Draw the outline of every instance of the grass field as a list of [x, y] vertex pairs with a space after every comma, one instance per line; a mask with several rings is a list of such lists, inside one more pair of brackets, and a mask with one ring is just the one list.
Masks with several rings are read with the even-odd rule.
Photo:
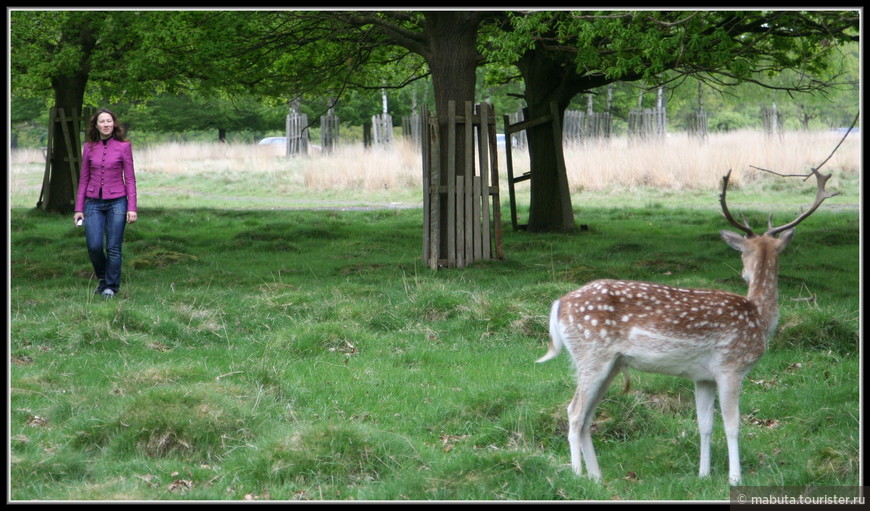
[[[202, 152], [185, 168], [160, 167], [145, 148], [137, 154], [141, 219], [126, 232], [123, 286], [116, 300], [98, 300], [82, 233], [70, 220], [33, 210], [42, 169], [25, 154], [13, 155], [11, 178], [9, 435], [11, 500], [727, 500], [727, 451], [719, 415], [714, 432], [712, 477], [697, 479], [698, 441], [691, 381], [634, 372], [628, 394], [614, 385], [599, 407], [593, 436], [604, 476], [601, 484], [576, 478], [570, 470], [565, 409], [574, 389], [568, 357], [537, 365], [547, 343], [546, 316], [551, 300], [593, 278], [614, 277], [744, 292], [739, 255], [717, 238], [726, 226], [717, 209], [716, 181], [671, 185], [647, 182], [594, 185], [573, 179], [576, 219], [590, 230], [571, 234], [531, 234], [505, 229], [505, 260], [480, 262], [467, 269], [431, 272], [421, 261], [421, 219], [413, 153], [381, 155], [373, 165], [362, 152], [338, 162], [322, 155], [299, 161], [229, 154], [239, 148], [204, 148], [199, 151], [226, 151], [221, 159]], [[859, 252], [858, 167], [844, 152], [825, 167], [837, 175], [829, 187], [842, 192], [801, 225], [782, 259], [780, 281], [781, 321], [769, 350], [746, 380], [741, 405], [741, 447], [745, 485], [840, 486], [860, 485]], [[812, 185], [754, 173], [742, 166], [731, 206], [757, 224], [772, 210], [783, 221], [812, 200]], [[379, 166], [410, 176], [369, 190], [361, 184], [339, 186], [305, 179], [305, 175]], [[822, 137], [806, 160], [818, 164], [836, 144]], [[790, 173], [804, 170], [753, 159], [748, 163]]]

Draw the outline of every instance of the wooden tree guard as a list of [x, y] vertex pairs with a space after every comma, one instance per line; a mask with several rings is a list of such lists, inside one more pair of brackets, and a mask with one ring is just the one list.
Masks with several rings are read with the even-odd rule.
[[[504, 128], [506, 140], [510, 140], [514, 133], [523, 132], [528, 128], [547, 123], [552, 125], [554, 141], [563, 141], [563, 131], [557, 103], [551, 101], [550, 108], [550, 114], [536, 119], [511, 123], [511, 116], [504, 114]], [[518, 225], [515, 190], [515, 184], [531, 179], [531, 170], [516, 178], [513, 172], [512, 149], [511, 144], [506, 144], [505, 150], [512, 226], [514, 230], [525, 230], [528, 224]], [[563, 153], [558, 153], [560, 157], [556, 159], [562, 179], [567, 179]], [[562, 186], [567, 191], [567, 181]], [[524, 108], [524, 119], [528, 116]]]
[[387, 113], [372, 116], [373, 136], [373, 142], [376, 147], [388, 147], [392, 145], [393, 141], [393, 129], [392, 116]]
[[703, 81], [698, 81], [698, 104], [697, 108], [694, 112], [690, 112], [687, 116], [687, 123], [689, 135], [697, 138], [703, 141], [707, 137], [708, 129], [708, 122], [707, 113], [703, 107]]
[[410, 116], [404, 116], [402, 119], [403, 137], [414, 147], [419, 149], [422, 145], [421, 141], [422, 121], [422, 116], [418, 114], [414, 114]]
[[641, 88], [638, 98], [638, 105], [636, 109], [632, 109], [629, 113], [628, 126], [630, 137], [634, 140], [643, 140], [649, 138], [664, 138], [666, 134], [667, 118], [664, 90], [663, 86], [659, 86], [657, 92], [657, 100], [655, 108], [642, 108], [642, 102], [645, 90]]
[[[423, 117], [428, 120], [422, 124], [424, 219], [423, 259], [432, 269], [445, 268], [460, 268], [478, 260], [503, 259], [497, 160], [497, 142], [495, 131], [495, 118], [491, 105], [484, 103], [475, 106], [470, 102], [465, 102], [464, 112], [456, 113], [456, 101], [449, 101], [447, 114], [430, 116], [424, 106]], [[457, 154], [457, 137], [464, 137], [465, 154]], [[446, 125], [447, 141], [441, 138], [440, 125]], [[442, 144], [446, 144], [448, 160], [442, 161]], [[458, 170], [458, 159], [463, 157], [465, 171]], [[475, 166], [475, 148], [478, 156], [478, 166]]]
[[335, 115], [331, 108], [326, 115], [321, 116], [320, 120], [321, 128], [321, 148], [324, 153], [329, 153], [333, 152], [338, 144], [339, 136], [339, 117]]
[[308, 143], [309, 135], [307, 114], [292, 112], [286, 116], [286, 134], [287, 140], [286, 155], [291, 156], [299, 154], [304, 155], [308, 155]]
[[702, 107], [697, 110], [687, 114], [687, 120], [688, 132], [690, 136], [698, 138], [702, 140], [706, 138], [708, 133], [708, 120], [707, 113]]
[[573, 110], [567, 110], [564, 115], [563, 130], [563, 141], [571, 143], [583, 142], [595, 138], [610, 138], [612, 131], [612, 121], [610, 112], [586, 112]]
[[629, 113], [629, 134], [633, 137], [638, 139], [653, 138], [664, 138], [666, 132], [667, 116], [665, 107], [658, 107], [656, 108], [632, 109]]
[[[50, 111], [45, 170], [43, 184], [37, 204], [37, 208], [45, 210], [50, 203], [50, 183], [52, 175], [52, 170], [56, 173], [69, 172], [72, 194], [69, 200], [71, 204], [75, 202], [75, 195], [77, 190], [81, 165], [81, 134], [86, 128], [85, 124], [92, 114], [93, 110], [89, 108], [83, 109], [81, 113], [74, 111], [68, 116], [63, 107], [51, 107]], [[54, 135], [55, 131], [55, 124], [60, 124], [67, 153], [63, 158], [67, 169], [52, 169], [52, 163], [54, 157], [55, 147]]]
[[773, 103], [771, 109], [764, 106], [761, 107], [761, 111], [763, 127], [767, 136], [776, 135], [782, 137], [783, 133], [784, 124], [782, 113], [777, 109], [777, 105]]

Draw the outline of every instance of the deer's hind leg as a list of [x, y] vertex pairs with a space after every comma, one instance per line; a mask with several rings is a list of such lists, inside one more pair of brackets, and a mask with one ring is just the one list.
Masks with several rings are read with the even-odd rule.
[[602, 477], [595, 453], [591, 437], [591, 427], [595, 409], [615, 376], [621, 368], [616, 358], [597, 365], [587, 358], [584, 364], [578, 364], [578, 385], [573, 398], [568, 408], [569, 430], [568, 438], [571, 451], [572, 467], [577, 475], [582, 475], [581, 454], [585, 461], [586, 466], [589, 477], [597, 481]]

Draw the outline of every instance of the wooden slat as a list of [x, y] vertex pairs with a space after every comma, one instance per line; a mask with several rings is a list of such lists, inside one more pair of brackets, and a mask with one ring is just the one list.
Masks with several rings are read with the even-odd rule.
[[[490, 153], [493, 155], [492, 160], [490, 190], [490, 194], [492, 197], [492, 206], [493, 216], [492, 220], [494, 241], [495, 255], [496, 259], [503, 259], [502, 238], [502, 230], [500, 208], [500, 199], [498, 161], [497, 153], [496, 119], [494, 109], [492, 112], [493, 116], [488, 127], [490, 134], [489, 142], [490, 146]], [[506, 136], [506, 145], [509, 145], [509, 138]]]
[[456, 148], [456, 128], [455, 101], [452, 100], [448, 102], [448, 126], [447, 155], [448, 159], [447, 164], [447, 254], [446, 256], [448, 267], [454, 267], [456, 263], [456, 177], [456, 160], [455, 156]]
[[476, 175], [474, 179], [474, 193], [475, 197], [474, 204], [475, 216], [474, 220], [475, 238], [474, 256], [475, 260], [488, 259], [486, 255], [485, 240], [488, 236], [484, 235], [489, 230], [489, 226], [483, 223], [483, 211], [487, 207], [488, 201], [482, 203], [481, 198], [489, 190], [485, 190], [482, 184], [481, 176]]
[[553, 118], [552, 115], [546, 115], [534, 120], [524, 120], [512, 125], [508, 128], [506, 128], [506, 133], [515, 133], [521, 131], [543, 124], [550, 122]]
[[50, 194], [50, 186], [51, 164], [53, 156], [53, 123], [55, 122], [56, 112], [56, 107], [51, 107], [50, 109], [48, 134], [47, 141], [47, 147], [45, 169], [42, 189], [36, 206], [41, 209], [45, 203], [45, 205], [49, 204]]
[[428, 264], [430, 256], [430, 244], [431, 230], [430, 226], [431, 218], [431, 199], [429, 195], [431, 187], [430, 179], [431, 171], [431, 143], [429, 136], [428, 109], [424, 104], [422, 116], [425, 121], [421, 126], [421, 131], [422, 175], [423, 197], [423, 241], [422, 245], [423, 261]]
[[512, 156], [511, 132], [510, 115], [503, 115], [504, 129], [506, 141], [505, 146], [506, 165], [508, 181], [509, 201], [511, 220], [512, 226], [514, 230], [518, 230], [518, 225], [516, 204], [515, 193]]
[[431, 158], [431, 170], [430, 209], [431, 213], [430, 222], [430, 243], [429, 266], [433, 269], [438, 269], [440, 254], [440, 232], [441, 193], [440, 189], [441, 185], [441, 174], [442, 170], [441, 163], [440, 146], [441, 146], [439, 125], [437, 119], [430, 127], [430, 132], [431, 148], [430, 152]]
[[476, 259], [474, 248], [476, 242], [475, 221], [476, 217], [474, 207], [474, 178], [475, 174], [474, 163], [474, 124], [473, 106], [472, 102], [465, 102], [465, 116], [466, 120], [464, 133], [465, 139], [465, 173], [464, 177], [465, 185], [464, 193], [462, 197], [464, 205], [464, 215], [465, 233], [464, 252], [466, 261], [471, 262]]
[[489, 176], [489, 105], [484, 103], [479, 106], [480, 124], [479, 132], [480, 156], [480, 171], [481, 189], [480, 193], [481, 209], [482, 216], [481, 221], [481, 257], [485, 259], [491, 259], [491, 254], [489, 192], [490, 191], [488, 182]]

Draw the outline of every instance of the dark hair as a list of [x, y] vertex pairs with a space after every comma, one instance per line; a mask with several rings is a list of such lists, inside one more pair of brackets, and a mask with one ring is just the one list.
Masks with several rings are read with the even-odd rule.
[[87, 142], [93, 143], [99, 141], [101, 138], [100, 134], [96, 126], [97, 120], [100, 114], [107, 113], [112, 117], [114, 126], [112, 136], [119, 141], [126, 142], [125, 131], [118, 121], [116, 116], [110, 109], [102, 108], [96, 111], [90, 118], [86, 129], [85, 138]]

